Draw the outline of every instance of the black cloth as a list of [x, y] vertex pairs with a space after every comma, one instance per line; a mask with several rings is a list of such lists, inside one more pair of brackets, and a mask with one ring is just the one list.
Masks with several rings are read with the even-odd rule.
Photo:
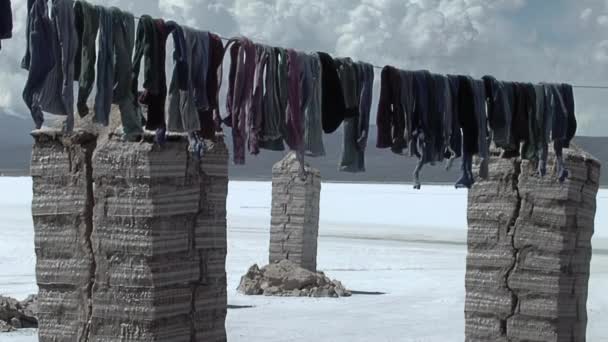
[[378, 104], [377, 119], [377, 148], [390, 148], [396, 153], [402, 153], [403, 149], [407, 147], [406, 121], [402, 103], [402, 94], [401, 87], [402, 80], [399, 70], [391, 66], [385, 66], [381, 72], [381, 83], [380, 96]]
[[75, 24], [78, 37], [78, 46], [75, 60], [74, 75], [74, 80], [79, 82], [79, 90], [77, 100], [77, 108], [80, 116], [83, 117], [89, 113], [87, 102], [94, 86], [96, 58], [96, 40], [99, 28], [99, 18], [96, 7], [84, 1], [78, 1], [74, 3]]
[[0, 50], [1, 48], [1, 39], [10, 39], [12, 36], [12, 31], [13, 27], [12, 16], [11, 4], [10, 0], [0, 0]]
[[450, 88], [451, 112], [452, 117], [451, 119], [452, 127], [450, 136], [449, 147], [451, 151], [446, 151], [446, 158], [451, 158], [453, 159], [462, 157], [462, 136], [461, 125], [459, 119], [459, 81], [457, 76], [452, 75], [448, 75], [448, 79]]
[[568, 148], [570, 147], [570, 142], [574, 137], [576, 133], [577, 129], [577, 123], [575, 111], [575, 105], [573, 89], [571, 85], [567, 84], [561, 84], [560, 88], [562, 96], [567, 113], [567, 132], [566, 137], [564, 141], [563, 147]]
[[459, 122], [462, 129], [462, 133], [463, 137], [462, 142], [462, 147], [463, 153], [467, 153], [471, 156], [477, 154], [479, 150], [478, 145], [478, 129], [475, 114], [475, 108], [473, 82], [472, 78], [465, 76], [458, 76], [458, 104]]
[[483, 79], [485, 85], [488, 111], [488, 120], [490, 128], [492, 132], [493, 139], [497, 147], [502, 148], [509, 147], [511, 140], [512, 142], [511, 132], [512, 112], [509, 99], [506, 93], [504, 84], [491, 76], [484, 76]]
[[342, 123], [346, 114], [346, 109], [343, 90], [334, 60], [331, 56], [322, 52], [318, 53], [321, 62], [322, 74], [322, 121], [323, 131], [328, 134], [336, 131]]

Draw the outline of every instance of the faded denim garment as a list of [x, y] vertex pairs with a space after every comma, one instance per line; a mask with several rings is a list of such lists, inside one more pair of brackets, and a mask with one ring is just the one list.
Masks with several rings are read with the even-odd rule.
[[504, 148], [509, 146], [513, 140], [511, 136], [512, 114], [508, 96], [505, 91], [505, 85], [491, 76], [484, 76], [483, 79], [485, 86], [488, 105], [488, 122], [491, 129], [493, 140], [498, 148]]
[[132, 83], [133, 71], [132, 58], [135, 40], [135, 24], [133, 15], [114, 7], [109, 9], [98, 7], [100, 18], [100, 44], [98, 66], [97, 96], [95, 105], [96, 117], [99, 122], [105, 125], [109, 124], [109, 117], [112, 103], [117, 104], [120, 110], [123, 132], [126, 138], [130, 140], [138, 138], [143, 132], [144, 119], [135, 96], [132, 91]]
[[93, 88], [95, 79], [96, 47], [96, 41], [99, 28], [99, 17], [96, 8], [92, 5], [85, 1], [76, 1], [74, 5], [75, 20], [78, 37], [78, 45], [75, 63], [75, 81], [79, 81], [79, 87], [77, 103], [78, 114], [83, 117], [89, 114], [89, 110], [87, 102]]
[[539, 157], [538, 153], [539, 141], [541, 133], [541, 122], [537, 121], [537, 116], [536, 109], [537, 111], [536, 91], [534, 85], [527, 83], [522, 86], [524, 87], [527, 105], [528, 129], [528, 134], [527, 138], [524, 142], [522, 149], [522, 158], [527, 160], [538, 161]]
[[97, 122], [107, 126], [109, 123], [109, 118], [113, 96], [114, 77], [115, 77], [114, 67], [115, 49], [113, 28], [113, 16], [109, 9], [99, 6], [96, 7], [98, 13], [100, 25], [99, 30], [99, 43], [97, 65], [97, 90], [94, 107], [95, 111], [95, 118]]
[[72, 132], [74, 125], [74, 92], [73, 88], [74, 72], [74, 64], [78, 42], [73, 7], [73, 1], [69, 0], [55, 0], [52, 6], [52, 15], [51, 19], [55, 33], [51, 36], [55, 63], [53, 68], [48, 74], [42, 87], [33, 96], [33, 106], [34, 110], [33, 117], [43, 118], [42, 110], [53, 114], [67, 116], [65, 127], [66, 132]]
[[277, 84], [279, 81], [279, 65], [277, 49], [269, 46], [264, 46], [265, 54], [267, 57], [265, 69], [265, 76], [264, 80], [265, 90], [263, 94], [262, 104], [263, 108], [262, 129], [258, 142], [259, 147], [262, 149], [278, 151], [282, 151], [285, 149], [283, 141], [284, 123], [284, 114], [285, 110], [281, 107], [281, 103], [279, 99], [279, 88]]
[[174, 28], [173, 36], [176, 48], [174, 55], [175, 68], [169, 91], [168, 130], [178, 132], [198, 132], [202, 128], [198, 111], [201, 106], [205, 105], [207, 96], [205, 87], [203, 95], [201, 88], [203, 69], [207, 72], [207, 65], [201, 65], [202, 55], [205, 49], [202, 45], [201, 36], [206, 33], [184, 26]]
[[321, 63], [318, 54], [312, 52], [307, 60], [308, 64], [307, 68], [310, 70], [310, 83], [312, 87], [310, 98], [304, 110], [304, 147], [306, 155], [317, 157], [326, 155], [323, 139], [322, 120], [322, 86], [323, 84]]
[[357, 141], [359, 148], [364, 150], [367, 146], [369, 135], [370, 117], [373, 98], [373, 87], [375, 75], [374, 74], [374, 66], [368, 63], [359, 62], [358, 66], [361, 68], [361, 72], [363, 75], [362, 80], [362, 85], [360, 85], [361, 91], [359, 107], [360, 111], [360, 117], [358, 131], [359, 133]]
[[43, 114], [39, 106], [34, 104], [34, 95], [39, 93], [45, 85], [45, 81], [53, 68], [61, 61], [60, 57], [55, 53], [57, 48], [55, 41], [56, 33], [48, 14], [48, 9], [46, 4], [46, 0], [29, 1], [28, 4], [30, 10], [27, 21], [28, 45], [26, 57], [22, 61], [29, 64], [22, 66], [29, 71], [26, 83], [23, 92], [23, 97], [25, 104], [29, 107], [36, 129], [40, 129], [44, 121]]

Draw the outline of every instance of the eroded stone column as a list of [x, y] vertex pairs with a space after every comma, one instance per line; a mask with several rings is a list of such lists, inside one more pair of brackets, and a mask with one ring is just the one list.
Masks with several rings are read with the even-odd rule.
[[[582, 151], [566, 150], [564, 158], [571, 176], [561, 185], [552, 173], [542, 178], [537, 175], [535, 163], [493, 158], [490, 164], [490, 179], [476, 184], [469, 192], [468, 215], [468, 249], [466, 283], [466, 341], [563, 341], [574, 342], [585, 341], [587, 319], [586, 304], [591, 255], [591, 238], [593, 234], [597, 192], [599, 187], [600, 164], [597, 160]], [[555, 160], [552, 156], [548, 168], [553, 168]]]
[[96, 150], [93, 161], [95, 192], [94, 231], [93, 235], [96, 270], [92, 308], [91, 341], [225, 341], [226, 289], [225, 256], [226, 249], [227, 150], [223, 144], [215, 144], [206, 151], [206, 156], [200, 163], [188, 153], [186, 138], [170, 139], [163, 147], [149, 142], [131, 143], [110, 139]]
[[187, 151], [187, 142], [184, 136], [174, 136], [163, 146], [153, 144], [149, 135], [144, 142], [130, 143], [114, 137], [99, 139], [93, 134], [79, 132], [65, 139], [57, 132], [36, 132], [31, 166], [34, 183], [33, 215], [35, 224], [40, 316], [40, 341], [226, 341], [226, 202], [228, 179], [228, 151], [223, 143], [208, 143], [204, 156], [201, 160], [193, 158]]
[[305, 169], [306, 179], [301, 179], [300, 174], [300, 165], [295, 153], [291, 152], [282, 160], [273, 166], [272, 175], [272, 201], [270, 239], [269, 258], [270, 263], [286, 259], [302, 267], [316, 272], [317, 244], [318, 236], [321, 181], [320, 172], [306, 165]]
[[35, 141], [33, 148], [31, 163], [31, 174], [33, 182], [33, 192], [32, 213], [35, 230], [36, 276], [39, 289], [38, 300], [39, 340], [43, 342], [84, 341], [88, 333], [88, 323], [91, 311], [90, 304], [92, 280], [95, 267], [91, 246], [92, 218], [93, 203], [91, 158], [96, 144], [96, 136], [80, 132], [65, 138], [59, 130], [39, 130], [32, 133]]

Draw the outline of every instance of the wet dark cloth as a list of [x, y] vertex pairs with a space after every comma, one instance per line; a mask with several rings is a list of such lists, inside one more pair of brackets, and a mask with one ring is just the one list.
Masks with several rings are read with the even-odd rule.
[[359, 112], [357, 116], [349, 117], [345, 118], [344, 123], [343, 142], [342, 146], [341, 161], [339, 170], [345, 172], [351, 172], [356, 173], [365, 171], [365, 152], [368, 134], [374, 76], [373, 66], [367, 63], [358, 62], [354, 64], [356, 81], [350, 86], [355, 85], [355, 91], [353, 94], [357, 100], [356, 108]]
[[488, 130], [486, 100], [485, 87], [484, 82], [480, 80], [474, 80], [475, 115], [478, 132], [478, 154], [481, 159], [481, 162], [479, 172], [479, 176], [484, 179], [488, 178], [489, 174], [489, 152], [490, 142]]
[[209, 108], [203, 111], [201, 116], [202, 126], [202, 136], [206, 139], [215, 140], [215, 132], [221, 130], [221, 117], [219, 101], [219, 94], [222, 78], [222, 64], [225, 51], [222, 40], [217, 34], [209, 33], [210, 40], [209, 45], [209, 69], [207, 75], [207, 89]]
[[399, 70], [387, 65], [383, 68], [380, 74], [380, 97], [378, 101], [378, 109], [376, 117], [376, 127], [378, 131], [376, 145], [377, 148], [393, 148], [394, 151], [401, 153], [406, 146], [407, 148], [405, 128], [405, 118], [401, 103], [402, 94], [401, 93], [401, 78]]
[[418, 158], [418, 162], [414, 172], [414, 188], [419, 190], [421, 186], [420, 179], [420, 173], [423, 166], [428, 163], [434, 163], [436, 156], [434, 153], [436, 147], [435, 140], [436, 127], [442, 127], [443, 119], [443, 115], [439, 118], [437, 102], [434, 80], [433, 75], [428, 71], [422, 70], [414, 72], [413, 78], [415, 105], [411, 120], [412, 128], [410, 143], [410, 154]]
[[[168, 35], [164, 21], [160, 19], [155, 20], [149, 16], [145, 15], [140, 18], [137, 29], [135, 48], [135, 54], [133, 64], [133, 74], [132, 89], [134, 96], [139, 96], [139, 102], [147, 107], [147, 116], [146, 129], [151, 130], [163, 129], [166, 128], [165, 119], [165, 106], [167, 94], [165, 64], [166, 42]], [[143, 58], [144, 65], [143, 82], [143, 91], [139, 92], [139, 83], [138, 79]]]
[[451, 124], [451, 127], [449, 143], [449, 148], [446, 152], [446, 158], [450, 159], [447, 168], [451, 168], [453, 160], [462, 156], [462, 135], [459, 117], [459, 82], [457, 76], [448, 75], [448, 80], [450, 88], [450, 95], [451, 107], [450, 105], [451, 112], [446, 113], [449, 115], [451, 114], [451, 118], [446, 119], [446, 125], [448, 120]]
[[511, 129], [512, 113], [509, 99], [503, 83], [490, 76], [484, 76], [483, 79], [485, 86], [488, 110], [488, 121], [492, 134], [493, 140], [498, 148], [508, 148], [512, 141], [511, 134]]
[[564, 141], [563, 147], [568, 148], [570, 147], [571, 140], [573, 139], [576, 133], [577, 129], [577, 123], [575, 109], [575, 105], [574, 94], [572, 86], [568, 84], [561, 84], [560, 88], [563, 101], [566, 109], [567, 115], [567, 132], [566, 137]]
[[23, 100], [30, 110], [36, 129], [40, 128], [44, 122], [44, 118], [41, 110], [34, 105], [34, 95], [40, 93], [44, 86], [46, 78], [56, 64], [60, 62], [54, 52], [53, 40], [56, 34], [48, 14], [48, 9], [44, 0], [32, 0], [27, 2], [29, 11], [27, 20], [28, 26], [26, 29], [28, 36], [27, 40], [28, 44], [26, 55], [23, 60], [23, 67], [29, 71], [26, 83], [23, 92]]
[[522, 85], [526, 103], [526, 112], [528, 120], [528, 124], [527, 128], [528, 132], [526, 139], [522, 147], [522, 159], [537, 161], [539, 156], [538, 152], [540, 139], [542, 122], [539, 122], [536, 112], [537, 108], [536, 91], [534, 85], [526, 83]]
[[0, 0], [0, 50], [1, 48], [1, 40], [6, 39], [10, 39], [12, 36], [13, 24], [12, 15], [11, 4], [10, 0]]
[[[28, 22], [31, 26], [29, 30], [30, 36], [29, 42], [30, 62], [26, 67], [30, 69], [30, 76], [24, 90], [24, 98], [30, 110], [37, 128], [40, 128], [44, 120], [43, 111], [53, 114], [66, 116], [65, 131], [72, 132], [74, 124], [74, 94], [73, 90], [74, 70], [74, 62], [78, 40], [76, 31], [73, 7], [73, 0], [59, 0], [53, 1], [51, 23], [48, 28], [48, 9], [45, 1], [39, 0], [33, 6], [29, 16]], [[49, 61], [42, 61], [43, 58], [49, 58]], [[46, 71], [50, 64], [51, 69]], [[35, 69], [33, 75], [31, 68]], [[34, 79], [39, 84], [34, 84]]]
[[[35, 17], [32, 12], [35, 4], [43, 9], [36, 9], [37, 12], [45, 12], [48, 18], [48, 8], [47, 1], [31, 0], [27, 0], [27, 6], [26, 33], [26, 47], [24, 56], [21, 62], [21, 69], [29, 70], [31, 62], [31, 45], [30, 41], [31, 35], [31, 31], [34, 25], [40, 28], [40, 25], [35, 24], [32, 19], [36, 18]], [[47, 41], [47, 44], [50, 44], [50, 41]]]
[[321, 62], [322, 74], [322, 117], [323, 131], [328, 134], [335, 132], [342, 123], [346, 114], [346, 107], [342, 85], [334, 60], [331, 56], [322, 52], [318, 53]]
[[75, 21], [78, 38], [78, 42], [74, 72], [75, 81], [79, 81], [79, 88], [77, 100], [77, 110], [81, 118], [89, 114], [89, 110], [87, 102], [94, 86], [95, 76], [95, 66], [97, 58], [96, 51], [96, 41], [99, 28], [99, 19], [96, 8], [92, 5], [85, 1], [77, 1], [74, 5]]
[[475, 115], [475, 88], [473, 79], [466, 76], [457, 76], [458, 88], [458, 108], [459, 122], [462, 129], [462, 161], [461, 168], [462, 174], [456, 183], [456, 188], [469, 188], [474, 184], [474, 180], [472, 172], [472, 162], [473, 156], [479, 152], [478, 140], [479, 136], [476, 116]]
[[[151, 130], [162, 130], [166, 129], [165, 113], [165, 108], [167, 96], [167, 81], [165, 68], [166, 60], [166, 42], [169, 35], [169, 31], [165, 23], [162, 19], [153, 20], [154, 30], [152, 38], [155, 41], [150, 43], [153, 49], [143, 52], [149, 56], [145, 58], [151, 62], [150, 67], [146, 66], [146, 72], [144, 75], [144, 88], [143, 92], [139, 93], [139, 102], [147, 108], [147, 114], [146, 129]], [[154, 81], [145, 81], [146, 78]], [[150, 39], [148, 35], [144, 40]], [[137, 82], [133, 84], [137, 87]], [[145, 87], [147, 83], [150, 87]]]

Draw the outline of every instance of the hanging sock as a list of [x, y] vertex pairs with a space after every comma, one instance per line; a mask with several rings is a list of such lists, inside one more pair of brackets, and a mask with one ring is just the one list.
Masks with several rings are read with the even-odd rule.
[[424, 165], [424, 164], [421, 158], [418, 162], [413, 174], [414, 178], [414, 183], [413, 188], [417, 190], [421, 190], [420, 173]]

